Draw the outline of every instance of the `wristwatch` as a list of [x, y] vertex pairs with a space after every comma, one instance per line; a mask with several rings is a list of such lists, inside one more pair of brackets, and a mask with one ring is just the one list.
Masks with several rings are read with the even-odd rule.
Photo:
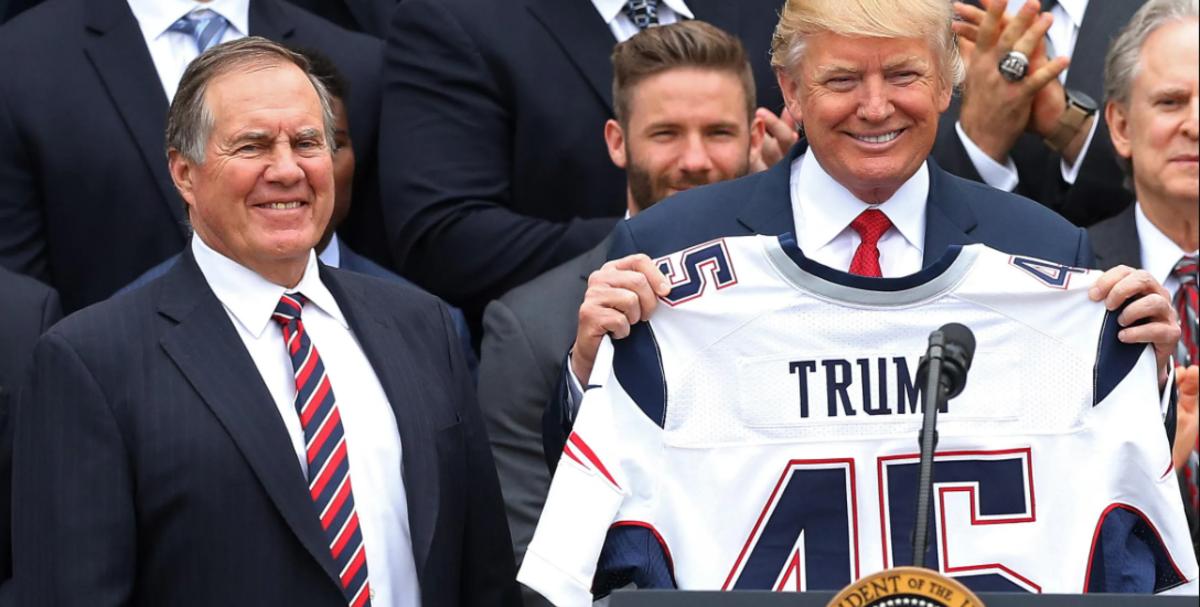
[[1066, 89], [1066, 107], [1060, 118], [1054, 131], [1044, 140], [1046, 145], [1056, 152], [1061, 152], [1076, 136], [1087, 120], [1097, 112], [1098, 105], [1091, 97], [1077, 90]]

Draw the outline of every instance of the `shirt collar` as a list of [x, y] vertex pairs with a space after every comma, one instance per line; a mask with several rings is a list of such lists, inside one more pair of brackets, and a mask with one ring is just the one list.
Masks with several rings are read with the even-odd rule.
[[1074, 27], [1078, 29], [1081, 25], [1088, 5], [1088, 0], [1057, 0], [1058, 5], [1066, 14], [1071, 20]]
[[1139, 240], [1142, 265], [1160, 284], [1165, 284], [1174, 267], [1187, 252], [1183, 250], [1173, 241], [1159, 230], [1147, 217], [1139, 200], [1135, 205], [1135, 219], [1137, 234]]
[[178, 19], [197, 9], [207, 9], [222, 15], [237, 32], [243, 35], [248, 35], [248, 16], [249, 0], [211, 0], [207, 2], [199, 2], [195, 0], [127, 0], [132, 12], [144, 31], [154, 32], [154, 37], [160, 36]]
[[321, 262], [327, 266], [336, 268], [340, 268], [341, 254], [339, 240], [336, 231], [331, 237], [325, 248], [318, 253], [318, 257]]
[[300, 292], [315, 306], [333, 318], [344, 327], [349, 327], [337, 303], [320, 278], [316, 255], [311, 250], [302, 280], [292, 289], [286, 289], [269, 281], [250, 269], [236, 262], [213, 249], [195, 234], [191, 240], [192, 252], [198, 265], [208, 284], [224, 307], [248, 333], [259, 339], [272, 321], [271, 316], [284, 292]]
[[[592, 0], [596, 9], [604, 20], [606, 24], [610, 24], [620, 15], [622, 10], [626, 3], [626, 0]], [[660, 3], [670, 8], [681, 17], [685, 17], [691, 20], [695, 18], [691, 10], [689, 9], [684, 0], [659, 0]]]
[[793, 191], [797, 198], [806, 236], [803, 240], [818, 248], [826, 246], [843, 232], [858, 215], [869, 208], [875, 208], [883, 212], [910, 245], [923, 252], [925, 226], [924, 213], [929, 190], [929, 175], [927, 165], [923, 163], [915, 174], [902, 185], [889, 200], [877, 205], [866, 205], [825, 171], [814, 153], [805, 153], [795, 161], [799, 166], [799, 172]]

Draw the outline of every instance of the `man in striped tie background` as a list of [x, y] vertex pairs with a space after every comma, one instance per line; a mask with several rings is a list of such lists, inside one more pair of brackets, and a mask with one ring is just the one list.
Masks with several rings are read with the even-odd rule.
[[[14, 581], [18, 604], [111, 606], [152, 603], [176, 606], [245, 605], [416, 607], [420, 605], [517, 605], [512, 556], [496, 476], [462, 353], [444, 304], [416, 290], [319, 265], [313, 249], [331, 216], [334, 189], [331, 159], [333, 123], [329, 96], [301, 56], [262, 38], [249, 37], [215, 46], [189, 64], [167, 117], [169, 173], [186, 204], [194, 234], [178, 264], [148, 285], [86, 309], [54, 328], [37, 347], [33, 385], [18, 405], [16, 437]], [[202, 22], [191, 29], [200, 38], [215, 34]]]

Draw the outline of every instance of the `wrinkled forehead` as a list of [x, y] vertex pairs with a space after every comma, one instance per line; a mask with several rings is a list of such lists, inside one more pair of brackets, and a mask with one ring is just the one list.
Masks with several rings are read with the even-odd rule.
[[323, 114], [319, 95], [306, 74], [296, 65], [283, 62], [265, 62], [261, 61], [232, 67], [215, 76], [205, 89], [205, 107], [210, 114], [215, 132], [227, 132], [253, 125], [264, 126], [271, 124], [296, 128], [312, 127], [321, 130], [323, 121]]

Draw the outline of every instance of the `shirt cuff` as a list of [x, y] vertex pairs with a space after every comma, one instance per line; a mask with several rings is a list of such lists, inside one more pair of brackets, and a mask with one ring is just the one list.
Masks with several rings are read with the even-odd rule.
[[1097, 129], [1099, 122], [1099, 116], [1093, 118], [1091, 127], [1084, 143], [1077, 156], [1074, 165], [1069, 165], [1064, 158], [1060, 163], [1060, 167], [1063, 180], [1068, 184], [1074, 184], [1078, 176], [1079, 172], [1090, 146]]
[[573, 423], [577, 416], [580, 404], [582, 401], [584, 389], [572, 371], [572, 353], [568, 353], [566, 365], [564, 371], [568, 379], [567, 383], [569, 395], [569, 421]]
[[985, 183], [995, 188], [1010, 192], [1014, 190], [1019, 182], [1017, 169], [1011, 157], [1007, 157], [1004, 165], [997, 162], [979, 148], [967, 135], [958, 120], [955, 125], [956, 131], [971, 162]]

